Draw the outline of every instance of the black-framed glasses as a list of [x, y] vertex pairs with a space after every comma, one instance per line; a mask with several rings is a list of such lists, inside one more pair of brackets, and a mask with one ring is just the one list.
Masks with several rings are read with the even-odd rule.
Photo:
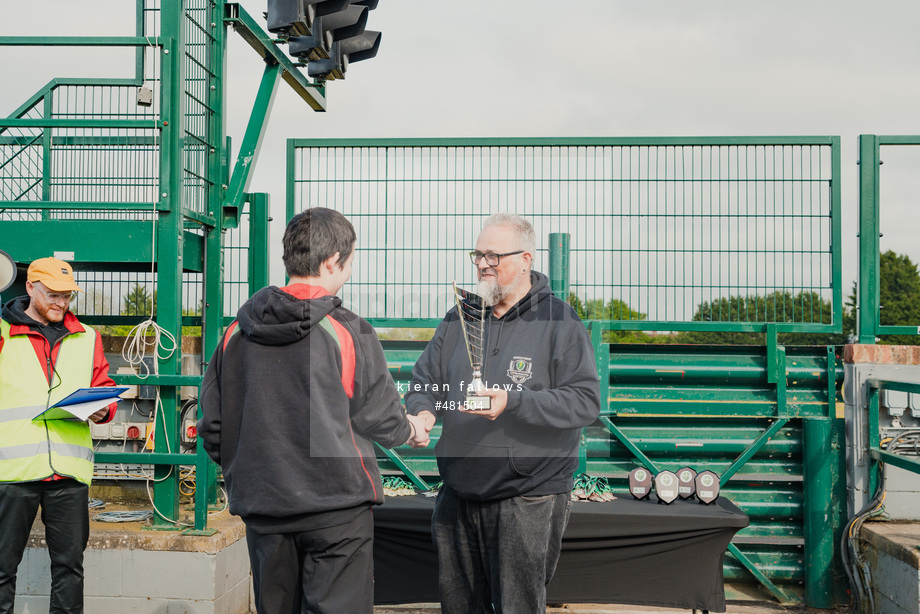
[[519, 250], [501, 254], [491, 253], [484, 253], [477, 251], [472, 251], [468, 253], [473, 264], [479, 265], [484, 258], [486, 263], [489, 267], [494, 267], [498, 266], [502, 257], [510, 256], [520, 254], [524, 252], [524, 250]]

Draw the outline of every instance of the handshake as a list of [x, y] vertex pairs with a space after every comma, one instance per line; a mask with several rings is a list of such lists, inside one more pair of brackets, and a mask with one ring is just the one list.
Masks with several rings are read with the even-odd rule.
[[422, 448], [427, 447], [430, 441], [429, 434], [436, 422], [435, 416], [430, 411], [422, 411], [418, 416], [406, 414], [412, 430], [409, 439], [404, 443], [414, 448]]

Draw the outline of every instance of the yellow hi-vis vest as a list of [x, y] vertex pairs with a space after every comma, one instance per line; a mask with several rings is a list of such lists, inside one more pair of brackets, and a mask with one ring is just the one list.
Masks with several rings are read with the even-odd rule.
[[46, 366], [36, 353], [28, 335], [11, 336], [9, 322], [0, 320], [0, 332], [3, 342], [0, 352], [0, 483], [39, 481], [56, 474], [72, 477], [89, 486], [93, 473], [93, 451], [90, 430], [87, 422], [63, 420], [31, 420], [32, 416], [80, 388], [89, 387], [92, 381], [96, 331], [84, 325], [85, 332], [69, 334], [60, 341], [58, 355], [53, 365], [52, 386], [45, 375]]

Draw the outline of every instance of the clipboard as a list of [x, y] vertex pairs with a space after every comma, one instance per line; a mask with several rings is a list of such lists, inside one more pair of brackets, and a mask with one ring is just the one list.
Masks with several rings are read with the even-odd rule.
[[46, 420], [61, 419], [86, 421], [92, 414], [114, 402], [120, 401], [120, 395], [127, 391], [129, 387], [108, 386], [100, 387], [81, 388], [55, 403], [49, 408], [40, 410], [32, 419], [37, 420]]

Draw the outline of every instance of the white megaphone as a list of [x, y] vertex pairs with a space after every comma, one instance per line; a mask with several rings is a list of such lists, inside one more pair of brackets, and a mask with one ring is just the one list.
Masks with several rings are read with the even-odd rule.
[[12, 257], [2, 250], [0, 250], [0, 292], [4, 291], [12, 285], [16, 278], [17, 274], [16, 264]]

